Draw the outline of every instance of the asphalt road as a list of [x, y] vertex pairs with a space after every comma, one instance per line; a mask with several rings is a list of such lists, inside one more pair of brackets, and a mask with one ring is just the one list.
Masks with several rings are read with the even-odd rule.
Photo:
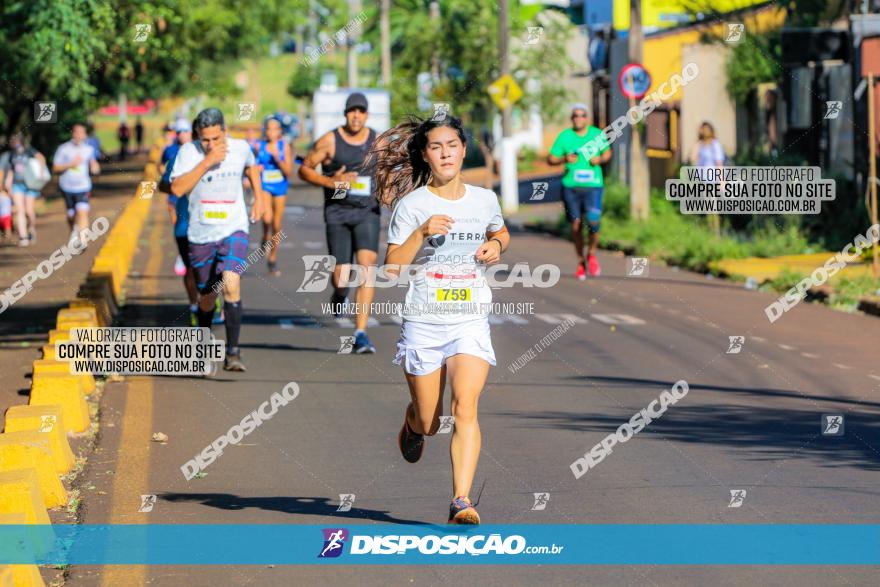
[[[602, 253], [603, 277], [582, 283], [573, 278], [574, 256], [567, 242], [544, 235], [517, 233], [504, 261], [559, 264], [564, 275], [556, 286], [544, 289], [518, 287], [495, 290], [495, 301], [533, 303], [534, 314], [498, 318], [492, 332], [497, 361], [479, 404], [483, 446], [475, 487], [485, 484], [478, 510], [486, 523], [570, 524], [619, 523], [880, 523], [877, 476], [880, 465], [880, 367], [877, 362], [878, 324], [875, 318], [845, 314], [803, 303], [771, 326], [762, 312], [772, 296], [651, 263], [647, 277], [626, 277], [626, 258]], [[220, 373], [212, 380], [173, 377], [131, 378], [107, 386], [102, 401], [100, 446], [81, 477], [84, 523], [267, 524], [445, 523], [450, 494], [449, 435], [430, 437], [421, 463], [404, 463], [395, 444], [408, 394], [400, 369], [391, 364], [399, 327], [389, 316], [379, 316], [369, 333], [379, 353], [361, 356], [337, 354], [340, 336], [351, 335], [351, 327], [320, 312], [330, 293], [296, 294], [304, 273], [302, 256], [326, 252], [317, 191], [299, 188], [289, 200], [280, 260], [283, 277], [271, 279], [261, 263], [244, 274], [243, 374]], [[645, 585], [875, 585], [877, 567], [643, 566], [383, 566], [229, 566], [71, 567], [68, 585], [369, 585]], [[176, 252], [160, 201], [144, 234], [126, 317], [128, 325], [187, 325], [183, 291], [171, 270]], [[179, 467], [290, 381], [299, 383], [301, 395], [205, 469], [206, 476], [186, 481]], [[687, 396], [578, 480], [568, 466], [681, 378], [690, 384]], [[507, 367], [568, 317], [576, 324], [515, 373]], [[844, 436], [821, 435], [821, 414], [844, 414]], [[402, 301], [403, 291], [379, 290], [376, 301]], [[152, 512], [138, 513], [144, 493], [158, 496]], [[550, 493], [546, 510], [533, 511], [535, 492]], [[355, 494], [352, 510], [337, 513], [341, 494]], [[728, 353], [730, 335], [746, 337], [740, 353]], [[732, 490], [746, 490], [741, 507], [730, 507]], [[149, 441], [155, 431], [168, 434], [167, 444]], [[252, 249], [260, 236], [252, 229]]]

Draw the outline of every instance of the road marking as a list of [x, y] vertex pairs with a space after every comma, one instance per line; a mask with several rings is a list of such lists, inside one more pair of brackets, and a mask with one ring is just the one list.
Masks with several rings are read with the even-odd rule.
[[689, 320], [696, 322], [698, 322], [701, 320], [697, 317], [692, 315], [688, 315], [686, 318]]
[[817, 355], [810, 353], [802, 352], [801, 355], [807, 358], [814, 359], [819, 358]]
[[880, 381], [880, 376], [873, 374], [869, 374], [868, 376], [873, 379]]
[[853, 368], [847, 365], [836, 363], [833, 364], [833, 365], [838, 368], [844, 370], [848, 370]]
[[579, 316], [572, 314], [558, 314], [558, 316], [564, 320], [571, 321], [580, 324], [587, 324], [588, 322], [587, 320]]
[[784, 350], [795, 350], [795, 348], [791, 346], [783, 344], [779, 343], [781, 344], [778, 344], [778, 347]]
[[766, 342], [766, 339], [762, 337], [756, 336], [752, 336], [751, 339], [758, 342]]
[[614, 325], [622, 324], [629, 325], [636, 325], [645, 324], [645, 321], [627, 314], [591, 314], [591, 317], [603, 323]]
[[290, 319], [279, 319], [279, 324], [282, 329], [289, 330], [294, 328], [293, 321]]
[[[333, 319], [338, 327], [347, 328], [355, 328], [355, 322], [351, 318], [345, 317], [337, 317]], [[379, 322], [374, 316], [369, 316], [367, 323], [367, 327], [376, 327], [381, 326]]]
[[[113, 475], [112, 496], [108, 524], [148, 524], [147, 513], [138, 513], [141, 495], [149, 494], [148, 488], [150, 463], [149, 453], [153, 414], [153, 382], [151, 377], [130, 377], [126, 382], [125, 404], [123, 409], [120, 438], [115, 469]], [[145, 275], [160, 275], [163, 258], [161, 238], [167, 232], [166, 217], [162, 208], [154, 205], [152, 210], [153, 224], [148, 240], [149, 244], [148, 260], [145, 270]], [[101, 586], [129, 585], [144, 585], [146, 578], [146, 567], [142, 565], [106, 565], [101, 568]], [[159, 279], [145, 280], [143, 295], [147, 298], [159, 296]]]
[[506, 323], [504, 322], [509, 322], [513, 324], [523, 325], [527, 325], [529, 321], [516, 315], [508, 314], [489, 314], [488, 318], [491, 325], [498, 325]]

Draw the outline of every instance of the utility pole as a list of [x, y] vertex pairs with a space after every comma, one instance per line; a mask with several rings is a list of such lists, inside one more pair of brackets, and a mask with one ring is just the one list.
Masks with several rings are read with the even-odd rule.
[[[347, 34], [347, 75], [348, 87], [353, 88], [358, 87], [358, 78], [357, 55], [356, 46], [360, 36], [360, 24], [351, 28], [351, 32]], [[349, 0], [349, 22], [353, 21], [361, 12], [361, 0]]]
[[[876, 157], [876, 136], [874, 102], [874, 85], [875, 81], [873, 72], [868, 72], [867, 83], [869, 130], [869, 172], [870, 192], [871, 196], [870, 203], [870, 212], [872, 225], [878, 224], [877, 178]], [[874, 241], [872, 249], [872, 271], [875, 278], [880, 277], [880, 255], [878, 255], [878, 243]]]
[[[650, 188], [647, 156], [637, 126], [631, 126], [629, 187], [630, 191], [630, 214], [632, 218], [641, 221], [647, 221], [649, 214], [649, 198]], [[628, 45], [629, 59], [631, 63], [642, 63], [643, 53], [643, 35], [641, 21], [641, 0], [630, 0], [630, 27]], [[630, 106], [635, 105], [635, 99], [630, 99]]]
[[392, 75], [391, 64], [390, 33], [390, 23], [389, 19], [390, 5], [390, 0], [381, 0], [380, 11], [381, 56], [381, 63], [383, 86], [386, 89], [390, 88]]
[[[502, 111], [502, 124], [501, 159], [500, 163], [502, 202], [504, 212], [515, 212], [518, 208], [518, 192], [516, 147], [512, 138], [511, 107], [509, 103]], [[501, 77], [510, 74], [509, 43], [509, 15], [508, 0], [498, 0], [499, 10], [499, 27], [498, 31], [499, 43], [500, 71]]]

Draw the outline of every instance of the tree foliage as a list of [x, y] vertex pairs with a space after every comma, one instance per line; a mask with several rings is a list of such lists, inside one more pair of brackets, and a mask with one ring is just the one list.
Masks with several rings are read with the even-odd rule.
[[[305, 13], [306, 0], [27, 0], [0, 2], [0, 59], [3, 63], [0, 92], [0, 126], [4, 135], [23, 127], [39, 132], [53, 132], [49, 125], [32, 125], [33, 101], [50, 100], [58, 103], [59, 121], [64, 125], [124, 93], [131, 99], [158, 98], [170, 95], [205, 93], [217, 94], [219, 83], [228, 83], [229, 72], [241, 57], [263, 54], [269, 42], [281, 32], [290, 30]], [[135, 42], [136, 25], [149, 25], [149, 33], [143, 42]]]

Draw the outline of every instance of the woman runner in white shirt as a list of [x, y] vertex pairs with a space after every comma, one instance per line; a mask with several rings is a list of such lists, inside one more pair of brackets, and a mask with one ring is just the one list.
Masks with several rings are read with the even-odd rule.
[[488, 321], [491, 289], [482, 277], [487, 265], [497, 263], [511, 241], [494, 192], [464, 183], [460, 173], [466, 150], [466, 138], [459, 119], [447, 116], [441, 120], [409, 121], [387, 131], [376, 140], [367, 165], [375, 165], [376, 194], [381, 203], [394, 210], [389, 226], [386, 267], [410, 267], [411, 278], [402, 316], [403, 321], [394, 364], [402, 365], [411, 396], [397, 442], [405, 460], [414, 464], [422, 455], [426, 436], [437, 434], [443, 409], [443, 394], [448, 377], [452, 391], [451, 409], [454, 422], [450, 450], [453, 478], [449, 523], [477, 524], [481, 521], [469, 496], [479, 457], [481, 438], [477, 415], [478, 399], [492, 365], [496, 365]]

